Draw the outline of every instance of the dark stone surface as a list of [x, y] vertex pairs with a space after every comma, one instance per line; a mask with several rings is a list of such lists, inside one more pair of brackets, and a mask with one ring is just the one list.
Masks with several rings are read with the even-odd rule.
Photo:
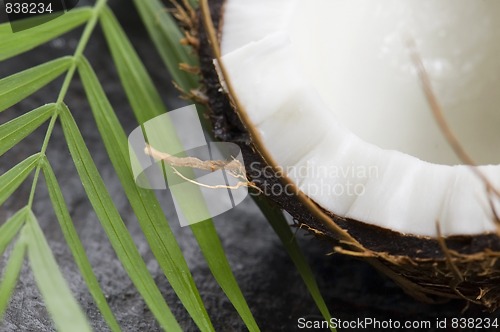
[[[263, 331], [297, 331], [297, 318], [320, 319], [319, 313], [278, 239], [251, 200], [247, 199], [242, 205], [214, 220], [236, 277], [260, 326]], [[331, 248], [299, 231], [297, 236], [314, 270], [327, 304], [336, 318], [347, 319], [369, 317], [388, 320], [428, 320], [435, 322], [436, 317], [462, 317], [463, 302], [453, 302], [443, 305], [427, 305], [416, 302], [404, 294], [397, 286], [364, 263], [338, 256], [325, 256]], [[48, 155], [65, 194], [66, 201], [100, 283], [119, 322], [125, 331], [156, 331], [160, 328], [136, 291], [117, 259], [86, 197], [70, 159], [59, 124], [51, 140]], [[72, 111], [111, 194], [152, 274], [180, 323], [187, 332], [197, 330], [171, 289], [152, 255], [122, 191], [97, 132], [80, 83], [75, 79], [65, 100]], [[189, 229], [179, 227], [170, 197], [167, 192], [158, 192], [171, 225], [176, 234], [217, 331], [244, 331], [244, 326], [212, 277]], [[76, 297], [84, 309], [96, 331], [108, 331], [77, 270], [54, 215], [42, 181], [35, 199], [35, 212], [64, 275]], [[26, 263], [3, 321], [0, 325], [0, 331], [52, 331], [53, 327], [31, 274], [29, 267]], [[113, 1], [112, 5], [164, 97], [165, 102], [171, 109], [180, 105], [166, 72], [130, 4]], [[104, 41], [98, 29], [92, 38], [86, 52], [127, 132], [131, 131], [136, 125], [113, 66]], [[16, 58], [0, 63], [0, 78], [57, 57], [72, 53], [82, 31], [78, 30], [63, 37]], [[0, 114], [0, 124], [44, 103], [56, 100], [62, 80], [58, 79], [54, 83], [6, 111]], [[40, 148], [45, 131], [44, 127], [0, 158], [0, 174]], [[27, 203], [31, 182], [27, 182], [0, 210], [0, 224]], [[472, 307], [467, 314], [476, 317], [485, 315]], [[9, 249], [0, 260], [0, 270], [4, 267]]]

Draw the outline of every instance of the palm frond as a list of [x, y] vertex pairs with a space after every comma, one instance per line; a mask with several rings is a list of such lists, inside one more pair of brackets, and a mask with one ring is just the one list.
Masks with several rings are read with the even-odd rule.
[[196, 77], [180, 70], [178, 65], [185, 63], [195, 66], [197, 65], [197, 59], [189, 54], [188, 47], [181, 45], [180, 40], [184, 37], [179, 28], [178, 24], [169, 13], [161, 2], [157, 0], [134, 0], [135, 5], [149, 34], [157, 49], [174, 82], [184, 89], [188, 89], [195, 88], [198, 84]]
[[64, 134], [72, 157], [87, 195], [116, 253], [127, 273], [162, 327], [169, 331], [182, 331], [176, 320], [155, 284], [126, 227], [110, 196], [86, 146], [82, 136], [68, 108], [63, 103], [60, 113], [60, 117]]
[[72, 57], [64, 57], [35, 67], [31, 68], [19, 73], [7, 77], [0, 80], [0, 112], [29, 96], [68, 70], [72, 63]]
[[150, 191], [139, 188], [135, 183], [129, 161], [127, 138], [98, 80], [89, 63], [84, 58], [79, 67], [79, 72], [91, 106], [99, 131], [104, 142], [111, 160], [131, 205], [136, 215], [148, 242], [159, 264], [177, 295], [202, 331], [211, 331], [213, 328], [186, 262], [154, 193]]
[[0, 228], [0, 254], [3, 254], [9, 244], [13, 239], [22, 227], [26, 218], [26, 214], [28, 209], [24, 208], [17, 212], [4, 223]]
[[49, 119], [54, 112], [56, 105], [52, 103], [40, 107], [6, 123], [0, 126], [0, 157], [7, 151], [16, 145]]
[[0, 61], [4, 60], [30, 50], [67, 32], [72, 30], [88, 21], [93, 13], [91, 8], [83, 8], [73, 10], [55, 20], [50, 21], [45, 24], [41, 25], [34, 29], [29, 29], [12, 34], [10, 25], [6, 23], [0, 25], [0, 34], [1, 38], [0, 49]]
[[67, 243], [72, 253], [76, 263], [89, 290], [95, 302], [107, 324], [113, 332], [120, 331], [120, 328], [109, 306], [97, 280], [83, 246], [80, 240], [65, 202], [63, 195], [56, 177], [48, 160], [45, 157], [42, 161], [42, 168], [49, 195], [57, 218]]
[[38, 164], [40, 157], [39, 153], [24, 160], [2, 175], [0, 177], [0, 205], [2, 205], [14, 192], [25, 180]]
[[[273, 229], [280, 239], [283, 245], [294, 264], [297, 270], [301, 276], [309, 292], [313, 298], [325, 321], [330, 321], [331, 315], [322, 296], [312, 270], [308, 263], [297, 242], [289, 224], [284, 216], [282, 211], [261, 197], [255, 196], [254, 200], [271, 225]], [[330, 327], [331, 331], [336, 331], [336, 328]]]
[[[16, 242], [10, 256], [0, 283], [0, 319], [1, 319], [7, 307], [9, 299], [16, 285], [24, 260], [28, 243], [26, 237], [22, 235]], [[15, 214], [16, 222], [16, 234], [22, 226], [29, 210], [25, 209]], [[7, 224], [9, 224], [8, 220]]]
[[75, 331], [88, 332], [92, 331], [88, 323], [85, 315], [77, 302], [74, 298], [65, 280], [60, 271], [36, 218], [32, 212], [28, 210], [26, 223], [21, 232], [21, 241], [26, 241], [29, 260], [32, 271], [48, 310], [53, 318], [56, 328], [61, 331]]

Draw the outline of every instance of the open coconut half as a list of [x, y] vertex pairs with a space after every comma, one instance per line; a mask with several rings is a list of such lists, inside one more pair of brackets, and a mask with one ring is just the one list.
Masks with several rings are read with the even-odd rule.
[[[341, 241], [335, 250], [367, 259], [394, 279], [413, 295], [429, 301], [429, 295], [463, 298], [496, 310], [500, 296], [498, 284], [500, 248], [497, 219], [500, 200], [487, 186], [500, 187], [500, 37], [500, 5], [499, 1], [415, 0], [273, 0], [219, 0], [210, 2], [211, 20], [205, 7], [205, 26], [200, 29], [200, 51], [203, 73], [216, 134], [219, 138], [240, 143], [245, 154], [247, 169], [251, 178], [260, 188], [298, 221], [316, 234]], [[422, 74], [414, 60], [417, 50], [449, 127], [479, 167], [466, 166], [456, 155], [438, 124], [423, 85]]]

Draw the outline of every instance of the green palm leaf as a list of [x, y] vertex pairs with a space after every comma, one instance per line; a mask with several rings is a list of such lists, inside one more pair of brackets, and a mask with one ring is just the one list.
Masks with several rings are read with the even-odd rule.
[[72, 10], [56, 19], [50, 21], [35, 28], [29, 29], [14, 33], [11, 30], [10, 24], [6, 23], [0, 25], [0, 61], [4, 60], [32, 49], [69, 31], [85, 23], [92, 16], [92, 10], [89, 8], [81, 8]]
[[17, 212], [4, 223], [0, 228], [0, 255], [3, 253], [9, 244], [22, 227], [26, 218], [27, 209], [25, 208]]
[[[2, 278], [0, 282], [0, 320], [4, 313], [16, 284], [24, 261], [24, 257], [26, 252], [27, 244], [28, 243], [23, 233], [17, 241], [11, 253]], [[20, 217], [23, 224], [26, 219], [28, 210], [24, 210], [23, 214]]]
[[77, 126], [67, 107], [63, 103], [60, 113], [60, 117], [64, 133], [70, 152], [87, 195], [117, 255], [128, 274], [161, 326], [168, 331], [181, 331], [180, 327], [175, 319], [148, 271], [144, 262], [137, 249], [114, 204], [93, 161]]
[[27, 97], [55, 79], [56, 78], [69, 69], [73, 61], [71, 57], [64, 57], [29, 69], [2, 79], [0, 81], [0, 111], [2, 111]]
[[10, 170], [1, 176], [0, 177], [0, 205], [2, 205], [23, 182], [34, 169], [37, 165], [39, 161], [40, 156], [39, 154], [35, 154], [15, 166]]
[[119, 76], [135, 115], [140, 123], [143, 123], [150, 119], [147, 115], [152, 114], [155, 116], [163, 114], [167, 111], [160, 96], [157, 92], [153, 82], [125, 34], [113, 14], [109, 9], [104, 9], [101, 18], [101, 25], [118, 71]]
[[181, 250], [170, 228], [154, 192], [142, 189], [137, 186], [134, 180], [129, 160], [127, 138], [95, 74], [87, 61], [83, 59], [79, 66], [79, 72], [91, 106], [99, 131], [107, 149], [109, 155], [131, 205], [140, 223], [141, 227], [160, 266], [177, 294], [191, 316], [202, 331], [210, 331], [214, 329], [211, 323]]
[[61, 227], [64, 236], [72, 253], [76, 263], [80, 271], [95, 302], [106, 322], [113, 332], [120, 331], [120, 328], [104, 296], [85, 252], [85, 250], [79, 238], [70, 215], [56, 177], [47, 159], [45, 157], [42, 161], [42, 167], [50, 198], [56, 215]]
[[[303, 280], [318, 308], [326, 321], [330, 321], [331, 316], [317, 284], [312, 271], [296, 240], [294, 235], [281, 210], [273, 205], [263, 197], [257, 196], [253, 198], [269, 222], [276, 234], [277, 234]], [[335, 332], [337, 330], [331, 327], [331, 331]]]
[[197, 86], [197, 80], [196, 76], [184, 72], [179, 69], [179, 63], [186, 63], [193, 66], [197, 65], [196, 59], [188, 54], [189, 49], [185, 46], [180, 45], [180, 41], [183, 36], [178, 27], [177, 23], [172, 17], [161, 2], [157, 0], [134, 0], [134, 3], [150, 36], [157, 48], [157, 49], [173, 80], [175, 82], [184, 89], [188, 90]]
[[74, 298], [65, 280], [60, 271], [36, 218], [30, 210], [27, 215], [27, 222], [25, 230], [26, 240], [28, 243], [28, 256], [35, 280], [45, 301], [48, 311], [50, 312], [56, 327], [60, 331], [73, 331], [90, 332], [91, 329], [83, 312]]
[[0, 126], [0, 156], [17, 144], [45, 122], [49, 119], [51, 115], [56, 111], [56, 104], [47, 104], [8, 122]]

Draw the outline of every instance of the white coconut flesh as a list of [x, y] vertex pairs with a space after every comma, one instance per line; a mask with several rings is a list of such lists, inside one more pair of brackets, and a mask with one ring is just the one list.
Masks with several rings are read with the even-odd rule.
[[[437, 237], [437, 222], [443, 235], [472, 235], [496, 231], [496, 226], [484, 184], [469, 166], [461, 165], [437, 125], [425, 96], [407, 41], [413, 40], [429, 75], [447, 121], [482, 172], [494, 186], [500, 187], [500, 39], [500, 1], [438, 0], [252, 0], [227, 0], [223, 15], [221, 35], [222, 59], [238, 100], [276, 163], [303, 192], [323, 208], [337, 215], [411, 235]], [[499, 200], [493, 197], [494, 204], [500, 212]]]

